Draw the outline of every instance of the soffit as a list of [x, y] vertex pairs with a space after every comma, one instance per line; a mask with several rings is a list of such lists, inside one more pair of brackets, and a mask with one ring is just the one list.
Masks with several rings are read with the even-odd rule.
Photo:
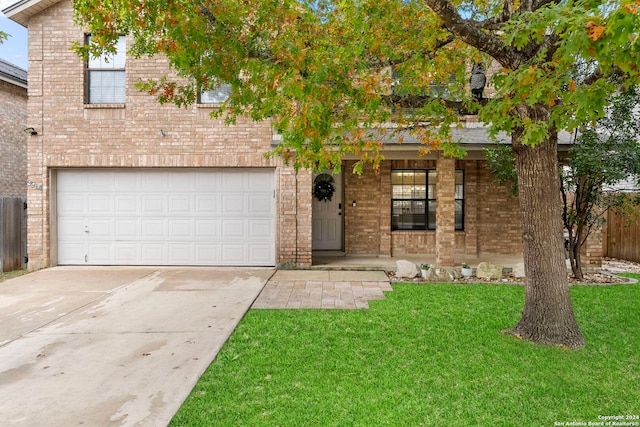
[[29, 18], [36, 14], [61, 1], [62, 0], [21, 0], [5, 8], [2, 12], [10, 19], [20, 24], [25, 27], [29, 27], [27, 25]]

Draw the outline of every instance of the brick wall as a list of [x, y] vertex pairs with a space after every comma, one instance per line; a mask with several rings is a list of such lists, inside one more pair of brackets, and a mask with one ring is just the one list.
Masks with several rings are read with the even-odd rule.
[[310, 266], [312, 262], [312, 252], [311, 248], [312, 242], [312, 193], [310, 189], [312, 185], [312, 175], [309, 171], [301, 170], [297, 172], [289, 168], [282, 170], [279, 176], [279, 199], [280, 207], [278, 215], [279, 243], [280, 253], [279, 264], [294, 264], [302, 266]]
[[454, 266], [455, 238], [455, 159], [445, 157], [440, 153], [437, 163], [436, 197], [437, 201], [436, 216], [436, 261], [437, 265], [446, 266]]
[[27, 126], [27, 90], [20, 87], [4, 81], [0, 81], [0, 197], [25, 197], [27, 193], [27, 134], [23, 131]]
[[[51, 255], [51, 227], [55, 225], [55, 218], [49, 216], [51, 203], [50, 194], [55, 193], [55, 169], [70, 167], [274, 167], [278, 184], [277, 214], [279, 219], [277, 233], [276, 262], [293, 262], [308, 266], [311, 262], [311, 226], [310, 193], [306, 188], [302, 194], [297, 192], [295, 171], [276, 160], [265, 159], [264, 154], [271, 150], [272, 130], [269, 122], [255, 122], [249, 119], [239, 119], [235, 126], [225, 126], [223, 121], [210, 119], [212, 108], [198, 105], [181, 108], [170, 105], [160, 106], [154, 98], [133, 87], [138, 80], [171, 74], [166, 59], [162, 57], [135, 59], [128, 56], [126, 66], [126, 104], [117, 106], [84, 106], [84, 63], [70, 48], [72, 42], [84, 42], [83, 30], [73, 24], [71, 3], [63, 0], [32, 18], [29, 23], [29, 77], [30, 95], [28, 108], [29, 124], [37, 129], [38, 135], [29, 138], [28, 177], [34, 184], [28, 193], [29, 203], [28, 238], [30, 270], [48, 266]], [[310, 177], [298, 173], [299, 183], [310, 185]]]
[[[345, 161], [343, 165], [344, 177], [344, 199], [345, 251], [351, 254], [388, 254], [388, 242], [388, 236], [383, 239], [381, 235], [389, 234], [390, 214], [390, 184], [382, 185], [383, 178], [390, 182], [390, 167], [384, 163], [381, 168], [381, 172], [377, 174], [370, 168], [365, 167], [364, 172], [360, 175], [352, 174], [354, 161]], [[383, 187], [386, 191], [383, 195]], [[356, 206], [352, 206], [355, 200]]]
[[479, 253], [509, 254], [522, 252], [522, 233], [520, 223], [519, 203], [518, 198], [508, 196], [508, 186], [500, 186], [495, 183], [486, 167], [486, 161], [480, 161], [478, 165], [477, 210]]
[[[390, 226], [391, 210], [390, 204], [391, 196], [390, 174], [392, 169], [436, 169], [436, 160], [418, 159], [416, 160], [392, 160], [384, 161], [378, 173], [367, 169], [359, 176], [350, 173], [354, 161], [345, 161], [343, 165], [345, 176], [345, 251], [350, 254], [378, 254], [398, 256], [405, 254], [429, 254], [436, 255], [436, 231], [392, 231]], [[521, 236], [517, 198], [507, 197], [507, 187], [495, 185], [483, 161], [467, 160], [457, 160], [454, 168], [465, 170], [465, 230], [455, 232], [455, 243], [453, 250], [456, 255], [475, 256], [484, 253], [509, 254], [521, 252]], [[356, 207], [350, 206], [354, 199], [357, 203]], [[452, 204], [449, 212], [453, 215]]]

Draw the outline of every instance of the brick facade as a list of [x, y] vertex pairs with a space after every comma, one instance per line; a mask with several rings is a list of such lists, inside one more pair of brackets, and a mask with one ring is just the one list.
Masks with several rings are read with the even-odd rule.
[[27, 89], [0, 79], [0, 197], [26, 197], [27, 191], [27, 134], [23, 131], [27, 126]]
[[[407, 159], [384, 161], [377, 173], [367, 168], [360, 176], [349, 173], [355, 161], [345, 161], [343, 165], [345, 188], [345, 252], [351, 254], [377, 254], [400, 257], [404, 254], [435, 254], [442, 265], [451, 264], [454, 256], [468, 256], [473, 257], [483, 254], [511, 254], [521, 252], [519, 211], [517, 198], [508, 197], [508, 187], [496, 185], [486, 169], [484, 161], [466, 160]], [[438, 194], [438, 206], [444, 205], [443, 209], [437, 210], [437, 231], [391, 231], [391, 169], [434, 169], [443, 169], [438, 171], [438, 185], [443, 187]], [[464, 231], [454, 231], [453, 215], [454, 179], [455, 169], [463, 169], [465, 182], [464, 217]], [[448, 196], [450, 203], [439, 203]], [[440, 232], [440, 246], [436, 237]], [[356, 207], [351, 205], [356, 200]], [[441, 253], [436, 253], [439, 246]]]
[[[28, 190], [28, 228], [29, 268], [33, 270], [55, 264], [56, 228], [55, 206], [56, 170], [63, 168], [90, 167], [147, 168], [253, 167], [273, 169], [276, 177], [276, 263], [311, 266], [313, 233], [312, 173], [285, 166], [281, 161], [263, 157], [272, 149], [273, 133], [269, 122], [256, 123], [246, 118], [231, 126], [210, 118], [211, 106], [196, 105], [185, 108], [158, 104], [154, 98], [134, 88], [136, 81], [170, 73], [166, 59], [127, 58], [126, 68], [127, 84], [125, 105], [84, 105], [84, 63], [69, 48], [73, 42], [83, 42], [84, 32], [73, 23], [71, 2], [63, 0], [29, 18], [29, 85], [28, 122], [39, 134], [28, 138], [28, 180], [33, 183]], [[494, 184], [479, 153], [464, 160], [438, 158], [437, 152], [418, 158], [417, 150], [387, 158], [377, 172], [366, 168], [362, 175], [351, 174], [354, 160], [345, 160], [343, 164], [343, 185], [344, 251], [348, 254], [363, 254], [397, 256], [404, 254], [433, 254], [441, 265], [453, 265], [454, 256], [480, 256], [484, 254], [512, 254], [521, 252], [521, 233], [517, 198], [507, 196], [507, 188]], [[391, 173], [393, 169], [437, 169], [437, 226], [435, 231], [391, 231]], [[464, 231], [454, 231], [455, 169], [464, 169]]]
[[436, 199], [437, 197], [435, 241], [436, 239], [436, 261], [437, 265], [446, 266], [454, 266], [455, 234], [455, 159], [449, 158], [439, 155], [436, 164], [437, 181], [436, 182]]
[[226, 126], [222, 121], [209, 118], [213, 107], [200, 105], [182, 108], [170, 105], [160, 106], [154, 98], [134, 88], [136, 81], [169, 73], [168, 63], [164, 58], [142, 59], [126, 58], [126, 101], [124, 105], [84, 105], [84, 63], [70, 48], [72, 42], [83, 42], [84, 32], [73, 24], [71, 2], [61, 1], [29, 19], [29, 45], [30, 93], [28, 109], [29, 125], [35, 127], [39, 135], [29, 137], [28, 178], [33, 183], [28, 192], [28, 232], [29, 268], [33, 270], [55, 264], [55, 229], [54, 202], [56, 170], [60, 168], [81, 167], [155, 168], [242, 167], [271, 168], [275, 170], [277, 197], [277, 229], [276, 262], [311, 265], [311, 175], [306, 172], [296, 172], [279, 161], [265, 159], [264, 154], [270, 151], [273, 137], [270, 123], [239, 120], [235, 126]]

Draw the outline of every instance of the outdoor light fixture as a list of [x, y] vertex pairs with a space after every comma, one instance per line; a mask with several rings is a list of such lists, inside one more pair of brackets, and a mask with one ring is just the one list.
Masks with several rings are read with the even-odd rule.
[[32, 127], [27, 127], [29, 128], [24, 129], [24, 132], [30, 135], [36, 135], [38, 134], [36, 130]]

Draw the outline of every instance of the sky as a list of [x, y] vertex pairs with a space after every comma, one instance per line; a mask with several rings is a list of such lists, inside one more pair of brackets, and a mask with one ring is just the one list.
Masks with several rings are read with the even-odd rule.
[[[11, 36], [0, 45], [0, 58], [26, 70], [28, 66], [27, 41], [27, 29], [24, 27], [8, 19], [0, 11], [0, 30]], [[18, 0], [0, 0], [0, 10], [1, 10], [16, 2]]]

